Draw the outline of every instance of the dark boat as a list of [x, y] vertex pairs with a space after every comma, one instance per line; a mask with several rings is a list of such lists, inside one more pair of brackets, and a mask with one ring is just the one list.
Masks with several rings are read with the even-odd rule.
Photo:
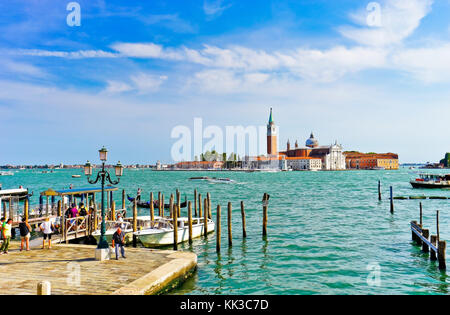
[[424, 188], [435, 189], [450, 188], [450, 174], [446, 175], [428, 174], [420, 174], [418, 178], [410, 182], [411, 184], [414, 188]]
[[[150, 208], [150, 201], [137, 201], [137, 206], [140, 208]], [[187, 198], [185, 195], [185, 201], [182, 203], [180, 203], [180, 208], [186, 208], [187, 206]], [[157, 200], [156, 199], [153, 203], [154, 208], [157, 209], [158, 207], [159, 201]], [[128, 200], [132, 203], [134, 203], [136, 198], [133, 198], [128, 195], [127, 196]], [[170, 204], [164, 204], [164, 209], [170, 209]]]

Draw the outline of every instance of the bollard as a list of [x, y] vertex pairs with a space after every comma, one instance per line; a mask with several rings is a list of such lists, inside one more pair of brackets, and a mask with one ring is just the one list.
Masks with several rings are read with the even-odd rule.
[[208, 213], [207, 209], [208, 207], [208, 203], [207, 199], [204, 199], [204, 219], [203, 217], [204, 225], [204, 235], [206, 239], [208, 236]]
[[123, 210], [126, 209], [126, 193], [124, 188], [122, 191], [122, 208]]
[[176, 252], [178, 249], [178, 211], [177, 206], [173, 206], [175, 207], [173, 210], [173, 234], [174, 240], [173, 247], [173, 248]]
[[[137, 200], [135, 200], [133, 204], [133, 232], [136, 232], [137, 230]], [[133, 234], [133, 247], [137, 248], [137, 239], [136, 235]]]
[[28, 223], [29, 215], [29, 204], [28, 199], [25, 199], [24, 204], [24, 214], [25, 222]]
[[244, 205], [244, 201], [241, 201], [241, 210], [242, 220], [243, 234], [243, 238], [246, 238], [247, 237], [246, 226], [245, 209]]
[[379, 201], [382, 201], [381, 184], [381, 181], [378, 181], [378, 197]]
[[221, 249], [221, 209], [220, 205], [217, 206], [217, 210], [216, 217], [217, 215], [216, 222], [216, 252], [219, 253], [220, 253]]
[[189, 201], [188, 206], [188, 216], [189, 234], [189, 244], [192, 244], [193, 237], [192, 228], [192, 203], [193, 202]]
[[202, 216], [202, 195], [200, 194], [198, 194], [198, 208], [199, 206], [198, 217], [201, 218]]
[[194, 205], [195, 217], [199, 216], [197, 214], [197, 189], [195, 189], [194, 192]]
[[115, 221], [116, 219], [116, 206], [115, 201], [112, 201], [111, 208], [111, 221]]
[[267, 232], [268, 214], [268, 204], [270, 196], [266, 193], [265, 192], [263, 199], [263, 237], [265, 237], [267, 236]]
[[228, 204], [228, 241], [230, 248], [232, 245], [232, 205], [230, 201]]
[[[62, 202], [60, 199], [57, 204], [57, 216], [60, 217], [62, 216]], [[89, 209], [88, 207], [87, 209]]]
[[207, 194], [208, 213], [208, 218], [211, 219], [212, 219], [211, 201], [211, 197], [209, 191]]
[[[422, 251], [425, 253], [429, 253], [429, 247], [427, 243], [426, 242], [422, 242]], [[423, 229], [422, 232], [423, 237], [428, 240], [429, 238], [429, 230], [427, 229]]]
[[161, 192], [158, 192], [158, 207], [159, 215], [161, 218]]
[[393, 194], [393, 188], [394, 187], [390, 186], [390, 211], [393, 215], [394, 211], [394, 207]]
[[150, 194], [150, 219], [152, 223], [154, 220], [154, 196], [152, 191]]
[[45, 296], [46, 295], [51, 295], [51, 283], [48, 281], [42, 281], [38, 283], [37, 288], [37, 295]]
[[421, 201], [420, 203], [420, 226], [422, 229], [423, 225], [423, 206]]
[[[432, 261], [436, 261], [437, 259], [437, 252], [435, 252], [431, 247], [430, 252], [430, 260]], [[431, 244], [433, 244], [437, 249], [437, 237], [436, 235], [432, 235], [431, 238]]]
[[442, 270], [446, 270], [446, 241], [442, 241], [438, 240], [438, 253], [439, 269]]
[[174, 207], [174, 196], [175, 195], [171, 194], [169, 202], [169, 206], [170, 216], [173, 220], [174, 217], [173, 213]]
[[177, 200], [176, 198], [177, 212], [178, 210], [177, 216], [180, 217], [181, 215], [181, 214], [180, 193], [178, 189], [177, 188], [176, 194], [176, 196]]

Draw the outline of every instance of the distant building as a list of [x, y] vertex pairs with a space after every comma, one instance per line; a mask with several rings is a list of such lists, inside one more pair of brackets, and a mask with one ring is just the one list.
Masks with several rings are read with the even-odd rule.
[[272, 109], [271, 107], [269, 121], [267, 127], [267, 152], [268, 156], [272, 156], [274, 157], [278, 155], [278, 139], [277, 141], [278, 135], [278, 129], [273, 120]]
[[225, 165], [226, 164], [222, 161], [193, 161], [189, 162], [182, 162], [175, 164], [175, 168], [181, 170], [191, 170], [195, 169], [212, 170], [216, 170], [223, 169]]
[[374, 169], [399, 170], [399, 164], [398, 155], [393, 153], [385, 153], [381, 154], [373, 153], [347, 152], [345, 152], [346, 160], [346, 165], [348, 169]]
[[319, 164], [316, 160], [321, 160], [321, 170], [346, 170], [345, 157], [343, 154], [343, 147], [336, 142], [334, 145], [326, 146], [320, 146], [318, 141], [314, 136], [312, 132], [310, 136], [305, 143], [306, 148], [299, 148], [297, 140], [294, 149], [291, 149], [289, 139], [288, 142], [286, 151], [278, 153], [281, 155], [287, 157], [288, 168], [296, 170], [300, 164], [303, 166], [307, 165], [311, 166], [311, 170], [315, 170]]

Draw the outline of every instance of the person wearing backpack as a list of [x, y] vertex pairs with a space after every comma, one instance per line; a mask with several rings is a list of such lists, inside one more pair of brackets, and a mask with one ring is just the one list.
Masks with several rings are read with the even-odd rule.
[[26, 251], [29, 251], [30, 249], [29, 242], [31, 234], [30, 233], [32, 229], [30, 225], [26, 221], [25, 217], [24, 217], [19, 225], [19, 229], [21, 238], [21, 246], [20, 251], [23, 251], [24, 243], [26, 243]]

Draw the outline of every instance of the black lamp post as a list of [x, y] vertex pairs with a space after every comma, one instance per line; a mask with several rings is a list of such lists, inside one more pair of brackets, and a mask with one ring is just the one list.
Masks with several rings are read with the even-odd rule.
[[105, 163], [107, 159], [108, 150], [104, 147], [99, 150], [100, 159], [102, 162], [102, 170], [98, 174], [96, 180], [91, 180], [90, 178], [92, 175], [92, 170], [93, 168], [89, 160], [84, 167], [84, 171], [90, 184], [95, 184], [101, 180], [102, 195], [101, 200], [101, 214], [102, 218], [101, 229], [101, 235], [97, 249], [108, 249], [109, 245], [105, 237], [106, 230], [105, 217], [104, 197], [105, 193], [104, 189], [106, 180], [112, 185], [116, 185], [120, 182], [120, 178], [123, 174], [123, 167], [119, 160], [118, 164], [115, 167], [115, 174], [118, 180], [114, 181], [112, 180], [109, 173], [105, 168]]

